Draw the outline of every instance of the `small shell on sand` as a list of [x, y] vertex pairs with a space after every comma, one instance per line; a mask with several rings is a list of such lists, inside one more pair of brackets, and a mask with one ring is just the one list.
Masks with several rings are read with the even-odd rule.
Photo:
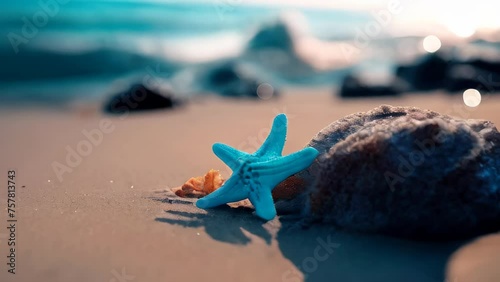
[[191, 178], [185, 183], [180, 187], [174, 188], [172, 189], [178, 197], [193, 198], [200, 198], [205, 196], [213, 192], [217, 189], [222, 186], [224, 180], [222, 176], [218, 170], [211, 169], [204, 176], [194, 177]]

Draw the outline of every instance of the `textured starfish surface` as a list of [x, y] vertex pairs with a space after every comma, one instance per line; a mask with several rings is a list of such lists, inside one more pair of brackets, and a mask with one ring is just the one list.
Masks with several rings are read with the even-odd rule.
[[287, 124], [287, 119], [285, 114], [279, 114], [274, 119], [271, 131], [269, 135], [263, 144], [255, 153], [251, 154], [243, 152], [224, 144], [219, 143], [213, 144], [213, 152], [225, 163], [232, 169], [233, 173], [229, 179], [218, 189], [212, 193], [200, 199], [196, 202], [196, 206], [203, 209], [210, 208], [232, 202], [243, 200], [248, 198], [255, 208], [257, 215], [265, 220], [272, 220], [276, 215], [276, 211], [271, 192], [277, 185], [288, 177], [310, 166], [318, 154], [317, 150], [311, 147], [306, 148], [286, 156], [282, 156], [282, 151], [286, 140]]

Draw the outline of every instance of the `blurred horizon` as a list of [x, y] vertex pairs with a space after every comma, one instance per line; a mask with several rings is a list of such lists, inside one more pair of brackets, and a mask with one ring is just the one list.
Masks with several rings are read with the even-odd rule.
[[100, 97], [113, 90], [114, 81], [133, 81], [147, 74], [147, 68], [161, 68], [160, 74], [178, 93], [193, 93], [207, 90], [198, 82], [212, 67], [229, 61], [243, 66], [248, 73], [261, 75], [263, 80], [279, 87], [285, 85], [332, 85], [338, 83], [345, 74], [353, 69], [369, 70], [383, 75], [391, 72], [396, 63], [411, 60], [426, 52], [422, 47], [422, 39], [437, 35], [440, 47], [446, 48], [483, 40], [500, 43], [500, 19], [486, 0], [464, 2], [395, 0], [388, 1], [374, 0], [349, 1], [261, 0], [195, 0], [183, 1], [147, 0], [94, 0], [90, 1], [72, 0], [22, 0], [0, 4], [0, 30], [3, 35], [0, 45], [0, 88], [3, 96], [12, 98], [27, 97], [59, 99], [63, 97]]

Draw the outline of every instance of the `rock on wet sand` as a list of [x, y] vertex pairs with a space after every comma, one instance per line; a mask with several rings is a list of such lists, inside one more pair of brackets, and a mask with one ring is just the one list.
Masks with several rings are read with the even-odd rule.
[[308, 145], [319, 150], [321, 155], [309, 169], [296, 175], [304, 180], [308, 189], [303, 196], [308, 206], [304, 215], [308, 218], [317, 220], [350, 230], [381, 233], [418, 239], [448, 239], [461, 238], [500, 230], [500, 134], [493, 123], [488, 121], [454, 118], [431, 111], [414, 108], [381, 106], [368, 112], [350, 115], [329, 125], [320, 132]]
[[109, 99], [104, 106], [104, 111], [111, 114], [121, 114], [131, 112], [138, 112], [142, 111], [163, 109], [172, 108], [181, 104], [180, 101], [175, 99], [172, 94], [156, 90], [151, 89], [141, 84], [131, 85], [131, 87], [123, 92], [116, 94]]

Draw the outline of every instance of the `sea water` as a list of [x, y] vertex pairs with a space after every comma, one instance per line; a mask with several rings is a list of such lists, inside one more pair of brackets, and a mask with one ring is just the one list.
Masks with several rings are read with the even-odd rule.
[[[160, 77], [168, 81], [176, 78], [178, 91], [186, 93], [203, 90], [196, 86], [198, 73], [212, 64], [226, 60], [244, 60], [249, 41], [257, 32], [270, 23], [287, 17], [297, 30], [316, 40], [332, 42], [353, 39], [363, 26], [375, 21], [370, 11], [359, 11], [312, 8], [295, 8], [267, 5], [251, 5], [242, 0], [186, 1], [92, 0], [14, 0], [0, 3], [0, 96], [4, 101], [25, 99], [56, 102], [76, 98], [94, 99], [114, 91], [116, 85], [132, 83], [149, 74]], [[331, 70], [320, 70], [305, 67], [299, 76], [288, 76], [283, 70], [271, 68], [247, 57], [246, 60], [262, 73], [267, 75], [266, 79], [274, 85], [294, 84], [327, 85], [335, 83], [346, 68], [335, 68]], [[365, 50], [364, 61], [366, 66], [387, 70], [391, 65], [377, 59], [381, 56]], [[381, 41], [386, 51], [387, 45], [395, 46], [389, 37], [389, 42]], [[179, 79], [187, 76], [191, 80]], [[280, 50], [284, 52], [294, 52], [289, 50]]]

